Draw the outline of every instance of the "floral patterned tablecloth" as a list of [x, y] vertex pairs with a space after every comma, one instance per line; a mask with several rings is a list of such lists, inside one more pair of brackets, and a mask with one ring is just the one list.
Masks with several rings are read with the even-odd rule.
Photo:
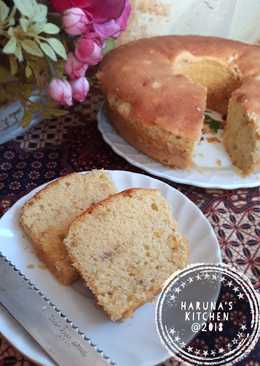
[[[41, 122], [22, 137], [0, 146], [0, 214], [4, 213], [18, 199], [36, 187], [50, 180], [73, 171], [82, 171], [99, 168], [136, 171], [140, 171], [115, 154], [103, 140], [97, 128], [96, 113], [102, 99], [98, 85], [93, 81], [91, 92], [85, 104], [75, 107], [65, 117]], [[197, 204], [208, 218], [216, 232], [221, 248], [224, 262], [228, 263], [236, 267], [250, 278], [256, 289], [260, 290], [260, 188], [235, 190], [231, 191], [213, 190], [208, 190], [167, 182], [186, 195]], [[0, 366], [15, 365], [32, 366], [32, 364], [0, 336]], [[260, 341], [253, 352], [238, 365], [255, 366], [260, 366]], [[176, 364], [172, 361], [168, 361], [167, 366]], [[237, 313], [237, 322], [241, 314]]]

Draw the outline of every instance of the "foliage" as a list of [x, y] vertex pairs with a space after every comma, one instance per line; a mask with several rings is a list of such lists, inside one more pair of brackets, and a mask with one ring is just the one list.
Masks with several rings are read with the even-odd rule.
[[221, 122], [214, 119], [210, 116], [209, 115], [205, 115], [205, 122], [214, 133], [216, 133], [221, 129], [223, 128], [223, 124]]
[[[34, 111], [41, 112], [43, 116], [53, 116], [67, 113], [63, 110], [56, 108], [54, 101], [64, 107], [69, 107], [75, 102], [82, 102], [87, 96], [89, 89], [89, 83], [86, 77], [86, 72], [89, 67], [96, 65], [101, 61], [104, 55], [114, 47], [114, 40], [126, 29], [131, 10], [130, 0], [119, 0], [116, 5], [114, 1], [92, 0], [85, 1], [45, 0], [0, 0], [0, 51], [1, 62], [0, 71], [0, 103], [4, 104], [19, 99], [25, 108], [24, 125], [29, 123]], [[49, 5], [59, 13], [51, 13], [45, 3]], [[63, 32], [60, 32], [60, 22], [63, 27]], [[67, 59], [66, 50], [70, 51]], [[44, 98], [39, 104], [39, 97]], [[34, 97], [37, 90], [38, 98]]]
[[59, 27], [55, 24], [48, 22], [47, 17], [48, 9], [46, 5], [37, 3], [36, 0], [13, 0], [14, 6], [11, 8], [6, 5], [3, 0], [0, 0], [0, 46], [2, 50], [1, 55], [0, 80], [1, 85], [0, 92], [0, 103], [3, 104], [19, 99], [25, 108], [25, 113], [23, 122], [25, 126], [30, 122], [32, 113], [37, 110], [42, 112], [43, 116], [48, 117], [66, 113], [66, 111], [58, 109], [52, 101], [46, 99], [46, 103], [37, 103], [32, 101], [31, 95], [37, 90], [45, 91], [51, 74], [63, 76], [63, 60], [66, 60], [66, 51], [61, 40], [56, 38], [60, 31]]
[[114, 48], [115, 48], [115, 40], [112, 38], [108, 38], [110, 39], [107, 39], [105, 46], [102, 52], [103, 52], [103, 55], [107, 54], [109, 52]]

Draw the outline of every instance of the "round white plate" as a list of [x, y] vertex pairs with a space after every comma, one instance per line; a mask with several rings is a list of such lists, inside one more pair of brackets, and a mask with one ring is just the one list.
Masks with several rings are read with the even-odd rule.
[[133, 165], [151, 174], [179, 183], [186, 184], [206, 188], [232, 189], [256, 187], [260, 185], [260, 173], [255, 173], [245, 177], [240, 176], [234, 168], [227, 154], [224, 149], [223, 144], [217, 140], [221, 141], [222, 135], [218, 132], [217, 139], [209, 135], [205, 135], [203, 139], [197, 146], [193, 157], [194, 167], [188, 170], [174, 169], [163, 165], [150, 158], [137, 150], [125, 141], [114, 129], [108, 119], [104, 105], [98, 113], [98, 127], [104, 139], [116, 153]]
[[[155, 308], [155, 302], [147, 304], [138, 309], [132, 318], [120, 323], [114, 323], [109, 320], [102, 311], [96, 308], [93, 301], [82, 284], [78, 283], [70, 287], [60, 285], [48, 270], [44, 269], [34, 253], [30, 242], [23, 233], [19, 225], [20, 209], [24, 203], [44, 186], [41, 186], [19, 200], [0, 220], [0, 251], [19, 269], [71, 319], [102, 349], [120, 366], [152, 366], [164, 361], [169, 357], [167, 352], [161, 344], [157, 334], [154, 320]], [[220, 249], [215, 234], [209, 223], [198, 208], [187, 198], [177, 190], [162, 182], [144, 175], [123, 171], [108, 171], [119, 191], [129, 188], [137, 187], [146, 188], [156, 188], [160, 190], [170, 204], [180, 230], [189, 239], [189, 263], [221, 263]], [[2, 333], [17, 348], [37, 363], [46, 366], [53, 366], [52, 362], [33, 340], [4, 310], [0, 308], [0, 328]]]

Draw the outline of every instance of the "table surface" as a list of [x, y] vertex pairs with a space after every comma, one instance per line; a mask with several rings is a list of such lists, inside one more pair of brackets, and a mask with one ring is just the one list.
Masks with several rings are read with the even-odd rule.
[[[84, 104], [76, 106], [66, 116], [42, 122], [21, 137], [0, 146], [0, 216], [18, 199], [36, 187], [59, 176], [75, 171], [82, 171], [100, 168], [115, 170], [125, 170], [144, 173], [116, 155], [103, 140], [97, 128], [96, 114], [102, 99], [99, 87], [96, 82], [92, 80], [92, 87], [88, 99]], [[260, 290], [260, 188], [235, 190], [230, 191], [203, 189], [167, 182], [182, 192], [200, 207], [211, 223], [218, 237], [224, 262], [228, 263], [236, 267], [250, 278], [256, 289]], [[30, 362], [16, 350], [0, 335], [0, 366], [14, 365], [33, 366]], [[238, 365], [260, 366], [260, 341], [253, 352]], [[169, 361], [164, 366], [175, 365], [174, 361]], [[236, 314], [239, 322], [240, 314]]]

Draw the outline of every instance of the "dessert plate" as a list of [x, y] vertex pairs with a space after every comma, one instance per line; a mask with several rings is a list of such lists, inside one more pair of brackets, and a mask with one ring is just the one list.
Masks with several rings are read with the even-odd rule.
[[[102, 349], [120, 366], [153, 366], [166, 360], [170, 356], [161, 344], [156, 331], [155, 318], [155, 301], [142, 306], [135, 312], [133, 317], [123, 322], [112, 323], [103, 312], [95, 307], [93, 299], [91, 295], [81, 282], [77, 282], [73, 286], [67, 287], [61, 285], [57, 281], [37, 258], [33, 251], [30, 241], [24, 234], [19, 224], [20, 211], [23, 204], [44, 186], [41, 186], [22, 198], [12, 206], [0, 221], [0, 252], [5, 256], [20, 270], [71, 319]], [[119, 191], [129, 188], [138, 187], [159, 189], [168, 201], [181, 231], [189, 239], [189, 263], [221, 263], [220, 249], [212, 227], [199, 209], [179, 191], [156, 179], [140, 174], [123, 171], [108, 171]], [[12, 319], [0, 306], [0, 329], [3, 335], [18, 349], [40, 365], [49, 366], [55, 366], [45, 353], [14, 319]]]
[[110, 123], [106, 113], [104, 104], [98, 114], [98, 127], [104, 139], [116, 153], [133, 165], [153, 175], [179, 183], [191, 185], [204, 188], [209, 188], [232, 189], [256, 187], [260, 185], [260, 173], [255, 173], [245, 177], [240, 176], [233, 167], [221, 141], [224, 134], [219, 131], [217, 135], [213, 135], [209, 132], [204, 134], [195, 151], [193, 159], [194, 165], [191, 169], [187, 170], [175, 169], [166, 166], [150, 158], [146, 155], [136, 149], [125, 141], [115, 130]]

